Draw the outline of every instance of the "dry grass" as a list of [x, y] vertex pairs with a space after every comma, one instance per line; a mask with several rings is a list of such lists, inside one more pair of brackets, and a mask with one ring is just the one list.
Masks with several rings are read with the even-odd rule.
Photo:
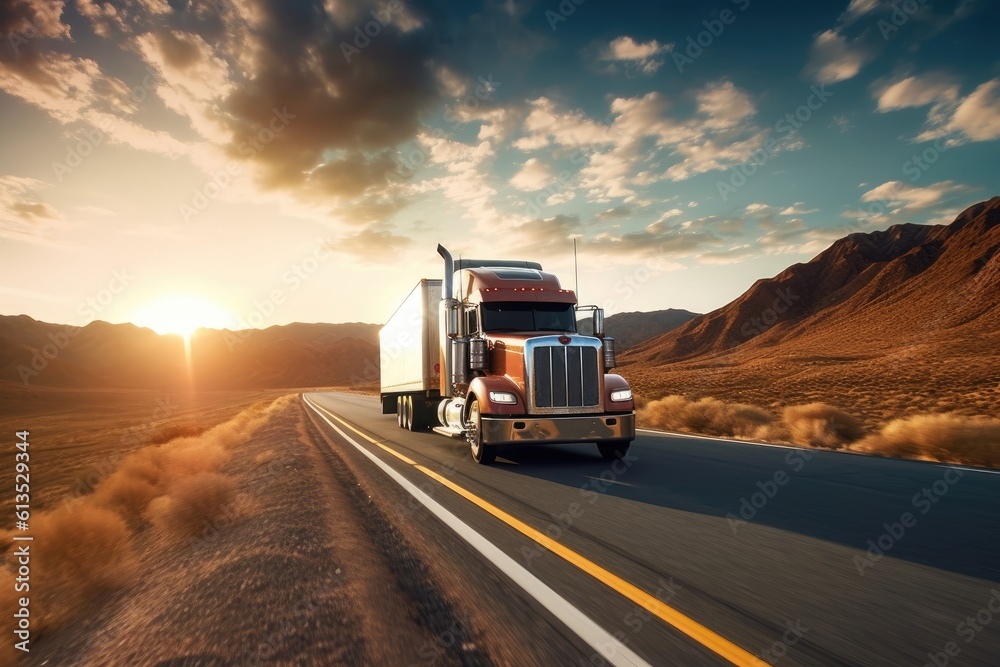
[[895, 457], [913, 458], [996, 468], [1000, 467], [1000, 420], [993, 418], [980, 418], [949, 414], [932, 414], [894, 420], [885, 425], [880, 432], [870, 435], [856, 443], [851, 449], [864, 453]]
[[866, 433], [864, 422], [843, 410], [823, 403], [788, 406], [780, 410], [780, 416], [764, 408], [740, 403], [728, 403], [710, 396], [693, 400], [676, 394], [643, 403], [636, 411], [639, 423], [646, 427], [711, 436], [753, 440], [828, 449], [844, 449], [862, 453], [1000, 468], [1000, 419], [952, 414], [919, 415], [891, 421], [875, 433]]
[[715, 436], [748, 439], [762, 439], [767, 437], [776, 419], [772, 413], [752, 405], [727, 403], [714, 398], [707, 397], [692, 401], [682, 396], [672, 395], [648, 403], [637, 411], [637, 419], [646, 426], [668, 430], [688, 432]]
[[[227, 421], [194, 435], [185, 435], [161, 444], [147, 445], [122, 458], [116, 468], [98, 483], [93, 493], [79, 497], [67, 497], [56, 508], [34, 514], [32, 521], [36, 557], [32, 560], [32, 627], [39, 634], [63, 624], [83, 612], [96, 596], [130, 582], [135, 572], [134, 541], [147, 533], [164, 540], [190, 539], [232, 505], [237, 492], [231, 480], [220, 472], [235, 446], [245, 441], [273, 415], [289, 404], [293, 395], [275, 400], [258, 402]], [[0, 596], [3, 618], [11, 619], [15, 600]], [[1, 579], [6, 580], [12, 563], [9, 557]], [[176, 432], [191, 433], [191, 429], [183, 428]]]
[[154, 499], [149, 505], [147, 515], [150, 520], [163, 534], [173, 537], [194, 537], [204, 533], [210, 528], [214, 519], [222, 514], [225, 509], [231, 507], [236, 495], [235, 485], [227, 476], [216, 473], [204, 473], [178, 480], [167, 489], [167, 493]]
[[782, 420], [793, 443], [803, 446], [838, 449], [863, 437], [865, 433], [861, 420], [835, 407], [822, 403], [811, 403], [811, 404], [786, 407], [782, 412]]
[[35, 556], [32, 563], [32, 603], [35, 629], [40, 632], [59, 626], [72, 618], [99, 594], [127, 583], [135, 572], [131, 536], [124, 520], [116, 513], [87, 502], [75, 502], [38, 516], [33, 525]]

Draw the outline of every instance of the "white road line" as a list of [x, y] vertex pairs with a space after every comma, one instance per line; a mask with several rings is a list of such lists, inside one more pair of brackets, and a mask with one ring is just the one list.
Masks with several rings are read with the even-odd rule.
[[1000, 470], [995, 470], [980, 468], [967, 467], [951, 465], [941, 465], [940, 467], [955, 469], [965, 471], [975, 472], [989, 474], [1000, 474]]
[[805, 449], [812, 451], [824, 451], [812, 448], [806, 448], [798, 446], [740, 440], [710, 436], [699, 435], [675, 432], [671, 432], [640, 428], [635, 431], [647, 433], [663, 437], [679, 437], [691, 439], [698, 439], [715, 441], [727, 443], [777, 448], [798, 450]]
[[427, 494], [344, 432], [329, 419], [303, 393], [303, 398], [313, 411], [341, 436], [374, 463], [436, 516], [537, 601], [606, 660], [613, 665], [644, 667], [652, 667], [648, 663], [480, 534], [434, 500]]

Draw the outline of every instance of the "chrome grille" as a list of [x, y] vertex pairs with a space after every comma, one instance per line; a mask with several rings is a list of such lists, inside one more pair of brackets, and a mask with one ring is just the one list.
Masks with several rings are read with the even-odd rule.
[[598, 407], [600, 403], [600, 367], [598, 361], [598, 350], [594, 347], [560, 345], [535, 347], [532, 352], [533, 372], [532, 381], [534, 405], [539, 408], [581, 407]]

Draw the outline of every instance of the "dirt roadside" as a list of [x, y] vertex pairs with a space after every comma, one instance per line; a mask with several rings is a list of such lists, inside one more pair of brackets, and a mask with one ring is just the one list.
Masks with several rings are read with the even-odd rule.
[[38, 665], [354, 665], [493, 665], [467, 618], [459, 618], [415, 550], [371, 500], [348, 467], [315, 443], [323, 443], [300, 400], [295, 400], [276, 413], [247, 440], [233, 448], [232, 455], [220, 472], [235, 481], [238, 496], [229, 509], [205, 524], [199, 535], [181, 540], [150, 529], [142, 532], [135, 544], [139, 573], [129, 585], [93, 601], [81, 617], [38, 638], [25, 664]]

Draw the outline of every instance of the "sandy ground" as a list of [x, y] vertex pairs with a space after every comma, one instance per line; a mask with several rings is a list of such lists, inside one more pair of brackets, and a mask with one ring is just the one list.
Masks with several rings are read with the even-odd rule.
[[[318, 440], [299, 400], [291, 399], [246, 440], [235, 445], [221, 473], [235, 482], [236, 498], [192, 536], [182, 539], [142, 525], [133, 542], [137, 565], [130, 583], [91, 600], [75, 619], [37, 637], [25, 665], [205, 665], [428, 664], [420, 648], [434, 646], [434, 665], [484, 665], [492, 663], [474, 641], [474, 632], [442, 595], [420, 558], [359, 486], [350, 469], [317, 447]], [[440, 634], [450, 630], [462, 638], [441, 649]]]

